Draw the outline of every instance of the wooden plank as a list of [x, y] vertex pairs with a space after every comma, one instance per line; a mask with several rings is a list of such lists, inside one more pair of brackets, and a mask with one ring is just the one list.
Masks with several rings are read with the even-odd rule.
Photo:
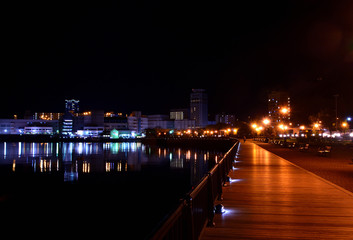
[[226, 212], [215, 216], [215, 227], [205, 228], [201, 237], [202, 240], [219, 239], [353, 239], [353, 194], [348, 194], [335, 186], [291, 164], [287, 161], [248, 141], [245, 144], [241, 143], [238, 160], [235, 164], [236, 169], [230, 172], [231, 182], [229, 186], [223, 188], [223, 202], [217, 202], [223, 204]]

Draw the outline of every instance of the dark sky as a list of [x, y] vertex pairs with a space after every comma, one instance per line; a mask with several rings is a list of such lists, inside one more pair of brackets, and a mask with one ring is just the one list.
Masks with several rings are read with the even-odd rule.
[[73, 98], [81, 100], [81, 110], [102, 109], [129, 113], [134, 110], [140, 110], [146, 114], [168, 114], [169, 109], [188, 107], [189, 97], [192, 88], [205, 88], [209, 95], [209, 110], [211, 114], [222, 112], [233, 113], [242, 118], [264, 114], [267, 110], [266, 94], [272, 90], [288, 90], [292, 97], [293, 113], [304, 117], [324, 109], [334, 110], [334, 94], [339, 94], [339, 111], [341, 115], [353, 112], [353, 1], [295, 0], [290, 1], [234, 1], [230, 4], [217, 1], [212, 3], [185, 1], [148, 1], [141, 3], [126, 1], [103, 4], [78, 4], [48, 1], [50, 3], [14, 3], [4, 7], [2, 38], [2, 60], [1, 115], [22, 114], [25, 110], [63, 112], [65, 98]]

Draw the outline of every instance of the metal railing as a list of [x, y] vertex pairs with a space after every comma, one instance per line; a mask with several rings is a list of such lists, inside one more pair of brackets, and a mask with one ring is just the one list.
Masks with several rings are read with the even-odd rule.
[[194, 240], [199, 239], [202, 231], [205, 226], [214, 226], [214, 203], [216, 199], [221, 200], [222, 196], [222, 186], [227, 180], [227, 176], [229, 171], [232, 167], [235, 155], [238, 149], [239, 142], [237, 141], [218, 163], [209, 171], [207, 175], [203, 177], [199, 184], [183, 199], [181, 201], [177, 208], [168, 216], [157, 230], [153, 234], [150, 239], [157, 240], [175, 240], [179, 239], [186, 240]]

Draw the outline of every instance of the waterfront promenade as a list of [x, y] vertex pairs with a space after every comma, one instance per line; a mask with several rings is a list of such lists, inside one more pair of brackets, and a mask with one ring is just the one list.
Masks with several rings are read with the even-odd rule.
[[234, 169], [230, 171], [231, 182], [228, 186], [223, 188], [223, 200], [215, 203], [222, 203], [226, 211], [222, 214], [215, 214], [215, 227], [209, 227], [205, 228], [201, 237], [202, 240], [219, 239], [353, 239], [353, 193], [302, 168], [266, 150], [250, 141], [241, 144]]

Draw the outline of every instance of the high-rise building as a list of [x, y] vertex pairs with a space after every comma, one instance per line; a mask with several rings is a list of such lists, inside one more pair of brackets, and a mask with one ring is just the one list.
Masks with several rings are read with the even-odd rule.
[[236, 120], [235, 115], [222, 113], [221, 114], [217, 114], [216, 117], [216, 121], [217, 125], [219, 123], [227, 124], [233, 126]]
[[291, 100], [289, 96], [288, 92], [278, 91], [272, 91], [268, 96], [268, 115], [272, 123], [276, 124], [277, 123], [290, 123], [291, 117]]
[[208, 97], [204, 89], [192, 89], [192, 92], [190, 96], [190, 118], [191, 120], [195, 120], [195, 123], [196, 127], [206, 127], [208, 124]]
[[79, 111], [79, 100], [72, 99], [70, 100], [65, 100], [65, 112], [69, 112], [73, 114], [77, 114]]

